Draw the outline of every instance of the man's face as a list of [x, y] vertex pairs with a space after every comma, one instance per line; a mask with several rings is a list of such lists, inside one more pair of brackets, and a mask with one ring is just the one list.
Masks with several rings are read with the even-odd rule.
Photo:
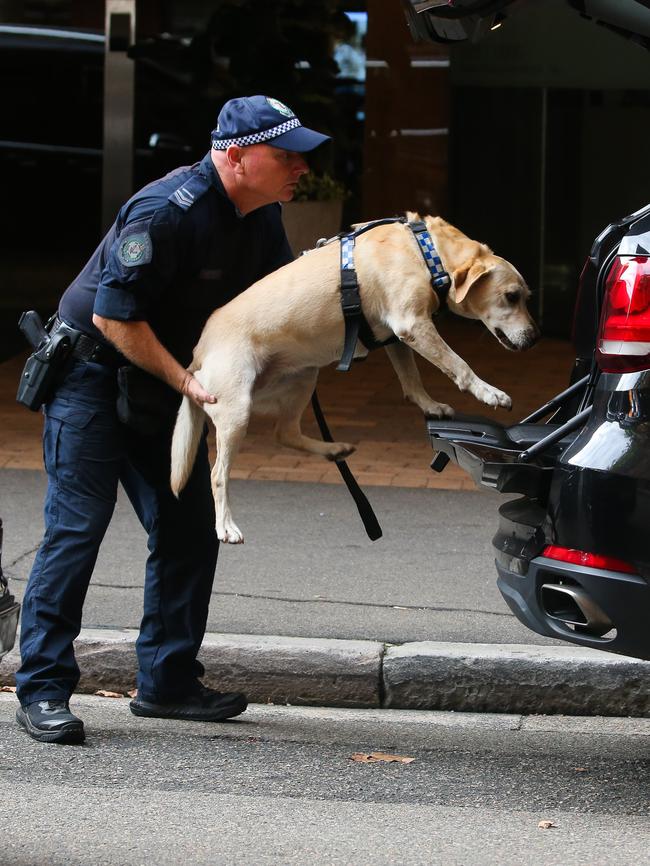
[[244, 169], [248, 188], [269, 202], [281, 201], [288, 202], [293, 198], [299, 178], [310, 171], [302, 154], [273, 147], [267, 144], [256, 144], [242, 148], [241, 163]]

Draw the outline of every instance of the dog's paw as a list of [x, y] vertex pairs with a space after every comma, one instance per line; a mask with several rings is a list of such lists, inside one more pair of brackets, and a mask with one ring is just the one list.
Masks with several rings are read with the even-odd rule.
[[356, 451], [356, 446], [348, 443], [335, 442], [331, 444], [329, 452], [325, 455], [327, 459], [334, 462], [343, 460]]
[[426, 407], [422, 407], [425, 417], [430, 418], [453, 418], [455, 415], [455, 410], [447, 404], [436, 402], [438, 401], [431, 401]]
[[484, 383], [476, 395], [481, 401], [494, 408], [501, 407], [510, 410], [512, 406], [511, 398], [505, 392]]
[[241, 531], [233, 521], [225, 521], [223, 525], [217, 524], [216, 528], [217, 536], [220, 542], [232, 544], [240, 544], [244, 543], [244, 538]]

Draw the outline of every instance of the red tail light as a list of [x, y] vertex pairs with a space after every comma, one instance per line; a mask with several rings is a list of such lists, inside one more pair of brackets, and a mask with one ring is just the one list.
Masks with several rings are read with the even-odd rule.
[[568, 563], [620, 572], [634, 574], [638, 574], [638, 570], [632, 565], [622, 560], [612, 557], [600, 555], [578, 550], [552, 545], [544, 547], [543, 556], [548, 558]]
[[619, 256], [615, 260], [607, 276], [603, 308], [600, 324], [597, 357], [600, 368], [607, 372], [632, 372], [650, 367], [650, 256]]

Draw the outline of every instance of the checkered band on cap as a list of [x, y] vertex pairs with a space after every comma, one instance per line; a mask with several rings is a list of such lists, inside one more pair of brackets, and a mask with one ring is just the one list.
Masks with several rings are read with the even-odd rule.
[[216, 150], [226, 150], [230, 145], [243, 146], [266, 142], [302, 125], [297, 116], [292, 118], [276, 126], [266, 130], [235, 138], [226, 139], [212, 138], [212, 148]]

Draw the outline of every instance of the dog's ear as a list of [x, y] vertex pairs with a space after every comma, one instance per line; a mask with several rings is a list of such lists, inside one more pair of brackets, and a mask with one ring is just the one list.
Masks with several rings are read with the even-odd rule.
[[475, 258], [468, 260], [454, 270], [452, 274], [454, 293], [454, 301], [459, 304], [465, 299], [471, 287], [477, 280], [488, 272], [489, 268]]

